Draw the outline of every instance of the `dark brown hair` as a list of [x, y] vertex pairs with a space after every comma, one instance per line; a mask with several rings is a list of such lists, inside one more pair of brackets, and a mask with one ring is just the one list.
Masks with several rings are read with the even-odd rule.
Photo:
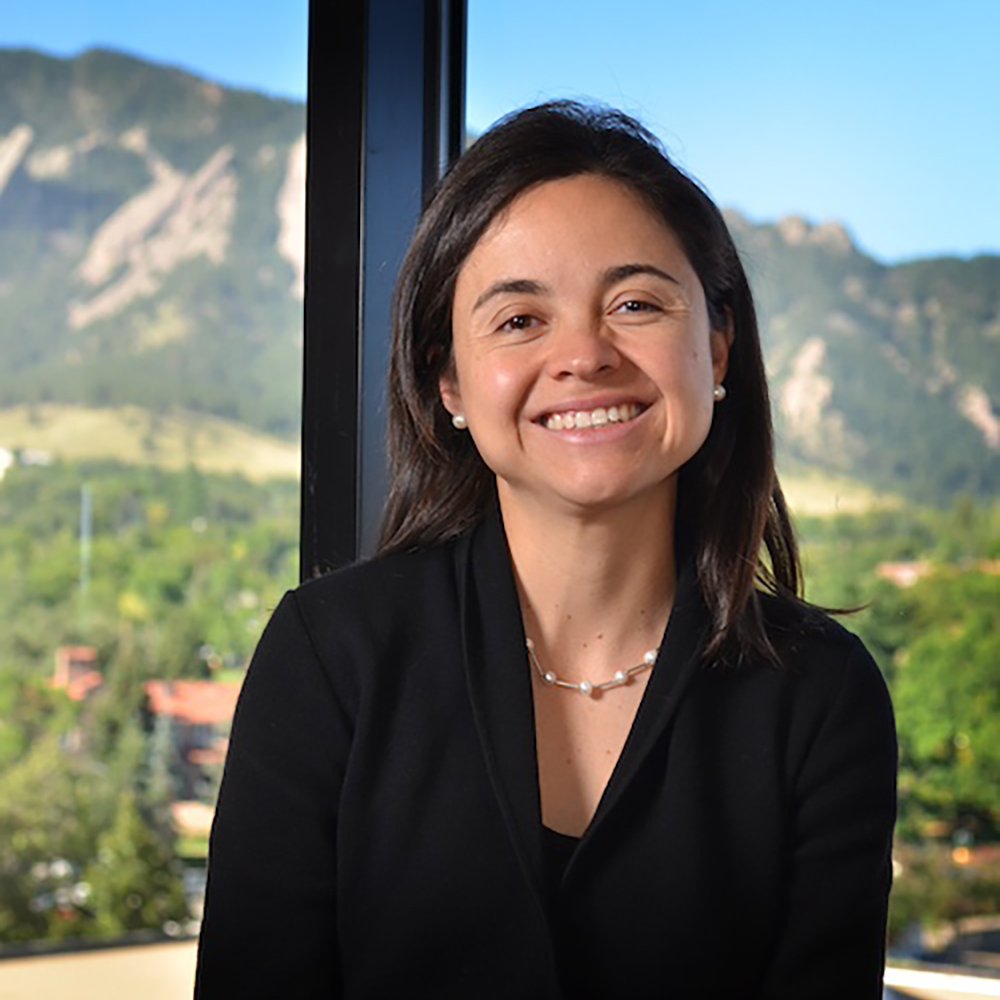
[[762, 624], [756, 587], [793, 597], [799, 593], [800, 572], [794, 535], [775, 471], [770, 407], [753, 301], [744, 269], [721, 213], [705, 192], [672, 163], [654, 136], [628, 116], [612, 109], [557, 101], [510, 114], [479, 139], [444, 178], [425, 211], [401, 270], [394, 301], [389, 394], [390, 487], [379, 552], [384, 553], [430, 546], [469, 531], [495, 502], [495, 478], [478, 454], [469, 434], [456, 434], [439, 397], [439, 379], [451, 363], [451, 316], [455, 281], [464, 262], [491, 222], [520, 194], [543, 182], [588, 173], [616, 180], [640, 196], [678, 238], [704, 289], [710, 322], [716, 330], [730, 325], [734, 335], [726, 380], [728, 399], [716, 408], [709, 436], [699, 452], [680, 470], [676, 532], [679, 546], [694, 554], [700, 588], [715, 620], [707, 655], [732, 662], [751, 652], [775, 658]]

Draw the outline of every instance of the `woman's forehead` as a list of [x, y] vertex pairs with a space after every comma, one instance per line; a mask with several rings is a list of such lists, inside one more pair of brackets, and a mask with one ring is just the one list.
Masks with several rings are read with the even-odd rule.
[[602, 271], [634, 264], [659, 262], [688, 280], [696, 277], [677, 236], [645, 198], [624, 183], [598, 174], [583, 174], [540, 183], [522, 192], [494, 217], [459, 269], [457, 287], [492, 279], [499, 268], [512, 280], [529, 271], [555, 273], [583, 268]]

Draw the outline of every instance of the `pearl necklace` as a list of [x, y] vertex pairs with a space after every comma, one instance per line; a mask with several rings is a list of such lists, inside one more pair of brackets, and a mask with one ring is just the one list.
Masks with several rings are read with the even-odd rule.
[[575, 684], [561, 679], [552, 671], [544, 671], [537, 658], [533, 641], [529, 636], [526, 642], [529, 659], [543, 682], [547, 685], [575, 690], [588, 697], [603, 691], [628, 684], [633, 676], [652, 667], [658, 655], [658, 647], [644, 652], [642, 663], [626, 669], [617, 671], [609, 681], [595, 684], [587, 680]]

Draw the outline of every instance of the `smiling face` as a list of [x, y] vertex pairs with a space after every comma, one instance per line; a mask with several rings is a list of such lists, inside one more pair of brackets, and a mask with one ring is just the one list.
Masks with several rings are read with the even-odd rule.
[[440, 383], [442, 401], [451, 414], [462, 413], [483, 459], [497, 477], [502, 505], [535, 503], [568, 511], [600, 510], [640, 502], [671, 502], [676, 490], [676, 472], [703, 444], [712, 420], [714, 383], [724, 379], [730, 339], [728, 332], [711, 330], [702, 286], [675, 236], [638, 196], [617, 181], [589, 174], [544, 183], [522, 194], [496, 218], [466, 260], [457, 277], [452, 312], [453, 366]]

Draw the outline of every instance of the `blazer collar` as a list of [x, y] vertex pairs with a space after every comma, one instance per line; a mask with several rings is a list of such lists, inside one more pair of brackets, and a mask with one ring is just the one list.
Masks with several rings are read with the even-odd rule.
[[[540, 906], [543, 892], [541, 817], [532, 690], [523, 624], [506, 538], [498, 508], [493, 510], [456, 548], [464, 664], [476, 724], [494, 792], [527, 879], [534, 887]], [[693, 558], [681, 561], [674, 604], [656, 662], [622, 752], [583, 841], [590, 841], [608, 814], [614, 810], [650, 752], [667, 731], [699, 663], [711, 622], [697, 583]]]
[[464, 537], [457, 548], [459, 600], [465, 671], [477, 730], [496, 797], [525, 875], [535, 890], [537, 902], [542, 906], [542, 853], [540, 796], [537, 774], [533, 702], [522, 619], [507, 544], [499, 513], [496, 509], [485, 518], [470, 536]]

